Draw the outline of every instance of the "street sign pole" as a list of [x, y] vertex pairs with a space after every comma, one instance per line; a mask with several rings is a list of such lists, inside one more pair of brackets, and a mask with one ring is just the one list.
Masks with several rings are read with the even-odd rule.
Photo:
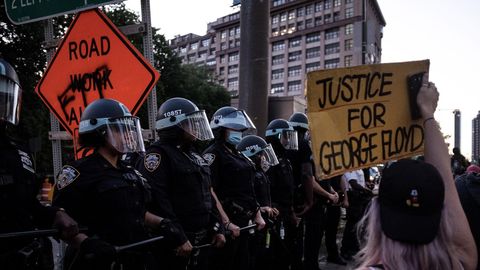
[[[56, 183], [57, 174], [60, 170], [62, 166], [61, 145], [61, 140], [56, 139], [52, 141], [52, 146], [53, 166], [53, 170], [55, 182]], [[53, 23], [52, 19], [45, 20], [44, 31], [44, 38], [46, 44], [50, 43], [54, 38], [53, 27]], [[54, 114], [50, 112], [51, 132], [54, 133], [59, 132], [60, 130], [59, 122], [58, 121]], [[46, 53], [47, 62], [49, 64], [55, 53], [55, 48], [49, 46]]]
[[[141, 0], [142, 21], [146, 28], [146, 31], [143, 37], [144, 57], [154, 66], [153, 43], [153, 36], [151, 24], [150, 0]], [[149, 125], [148, 127], [151, 132], [152, 137], [148, 139], [152, 142], [156, 140], [157, 136], [155, 130], [155, 125], [157, 106], [157, 101], [156, 86], [154, 86], [149, 96], [147, 101], [148, 111], [148, 121]]]

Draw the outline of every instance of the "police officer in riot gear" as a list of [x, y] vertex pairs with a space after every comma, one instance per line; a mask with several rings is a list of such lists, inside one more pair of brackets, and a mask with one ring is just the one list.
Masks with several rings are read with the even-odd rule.
[[253, 223], [259, 224], [257, 228], [261, 229], [265, 226], [265, 222], [261, 216], [259, 206], [256, 200], [253, 185], [255, 177], [255, 168], [252, 162], [238, 151], [236, 147], [241, 140], [244, 133], [253, 131], [255, 127], [245, 112], [232, 107], [222, 107], [214, 113], [210, 125], [215, 135], [215, 142], [206, 149], [203, 156], [209, 163], [212, 174], [212, 182], [213, 188], [224, 209], [220, 209], [226, 229], [232, 231], [232, 240], [227, 241], [226, 248], [219, 253], [215, 259], [217, 264], [214, 269], [249, 269], [251, 265], [249, 249], [252, 240], [247, 231], [240, 232], [239, 229]]
[[139, 119], [133, 116], [123, 104], [115, 100], [109, 99], [98, 99], [89, 104], [85, 109], [82, 115], [79, 127], [79, 144], [83, 147], [95, 148], [93, 154], [76, 161], [70, 165], [65, 165], [59, 175], [54, 194], [53, 204], [63, 208], [84, 226], [88, 227], [88, 233], [78, 235], [67, 251], [65, 265], [71, 269], [111, 269], [112, 264], [121, 269], [149, 269], [153, 267], [149, 253], [141, 249], [135, 249], [127, 250], [116, 257], [116, 251], [113, 245], [120, 246], [138, 242], [150, 238], [145, 227], [159, 228], [163, 219], [146, 211], [146, 204], [149, 199], [149, 187], [145, 180], [138, 171], [122, 162], [120, 158], [123, 154], [144, 150]]
[[266, 143], [265, 140], [258, 136], [254, 135], [249, 135], [242, 138], [236, 149], [247, 157], [251, 159], [255, 166], [256, 173], [254, 183], [255, 196], [260, 206], [262, 216], [268, 225], [263, 229], [255, 233], [255, 240], [253, 245], [250, 249], [253, 262], [254, 268], [260, 270], [268, 269], [272, 263], [273, 259], [273, 254], [270, 247], [270, 239], [273, 228], [272, 226], [275, 219], [279, 213], [277, 209], [272, 207], [270, 191], [270, 182], [265, 172], [272, 166], [278, 165], [278, 160], [271, 145]]
[[177, 229], [163, 255], [165, 257], [161, 264], [167, 269], [208, 269], [209, 248], [195, 248], [204, 245], [211, 244], [216, 247], [222, 247], [225, 242], [219, 215], [211, 191], [210, 169], [207, 162], [196, 151], [193, 144], [196, 140], [205, 141], [214, 138], [204, 111], [199, 109], [194, 103], [187, 99], [176, 97], [165, 101], [160, 107], [157, 115], [156, 128], [160, 139], [150, 146], [147, 150], [144, 158], [137, 163], [137, 168], [148, 178], [152, 188], [152, 203], [149, 208], [154, 213], [168, 218]]
[[279, 210], [280, 213], [277, 219], [275, 226], [277, 234], [274, 234], [272, 238], [272, 245], [275, 254], [275, 258], [280, 258], [274, 261], [275, 269], [301, 269], [302, 251], [299, 233], [301, 231], [299, 227], [300, 219], [296, 215], [294, 209], [294, 197], [295, 185], [293, 171], [291, 164], [287, 156], [287, 150], [298, 150], [298, 142], [297, 133], [289, 123], [283, 119], [275, 119], [270, 122], [266, 129], [266, 141], [272, 145], [278, 159], [279, 164], [270, 168], [267, 172], [271, 185], [272, 205]]
[[[61, 237], [65, 240], [69, 240], [78, 233], [77, 223], [59, 208], [42, 206], [36, 197], [39, 190], [33, 160], [28, 150], [7, 136], [6, 129], [8, 125], [17, 125], [19, 121], [22, 91], [18, 77], [12, 66], [0, 57], [0, 234], [50, 228], [54, 226], [61, 230]], [[41, 240], [28, 238], [0, 238], [0, 268], [8, 270], [13, 269], [43, 269], [38, 260], [41, 246]]]

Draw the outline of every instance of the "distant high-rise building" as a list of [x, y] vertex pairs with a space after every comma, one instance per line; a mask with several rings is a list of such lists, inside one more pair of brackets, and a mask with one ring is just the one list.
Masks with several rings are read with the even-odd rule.
[[479, 111], [476, 117], [472, 121], [472, 161], [476, 161], [478, 165], [480, 162], [480, 111]]
[[[375, 63], [380, 63], [381, 57], [381, 41], [383, 34], [382, 30], [386, 23], [379, 6], [377, 0], [272, 0], [270, 9], [271, 25], [270, 41], [269, 92], [270, 96], [303, 96], [306, 72], [315, 70]], [[219, 83], [227, 88], [232, 96], [238, 96], [239, 80], [240, 12], [216, 19], [216, 21], [208, 24], [207, 34], [203, 36], [192, 34], [177, 37], [170, 41], [170, 46], [185, 63], [203, 64], [215, 71]]]

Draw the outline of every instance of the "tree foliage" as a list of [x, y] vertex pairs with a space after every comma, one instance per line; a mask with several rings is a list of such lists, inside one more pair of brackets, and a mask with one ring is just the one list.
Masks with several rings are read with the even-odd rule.
[[[44, 21], [18, 25], [13, 25], [7, 18], [3, 1], [0, 1], [0, 56], [13, 65], [18, 73], [23, 90], [23, 105], [20, 124], [11, 131], [14, 136], [27, 141], [36, 138], [35, 142], [41, 141], [41, 148], [36, 157], [38, 171], [45, 173], [52, 173], [52, 162], [51, 145], [48, 139], [48, 132], [50, 128], [49, 111], [34, 92], [36, 85], [40, 79], [46, 67], [46, 47], [44, 43]], [[230, 97], [223, 87], [215, 83], [211, 73], [205, 68], [192, 65], [181, 65], [181, 61], [169, 47], [166, 39], [154, 28], [153, 42], [154, 54], [154, 67], [161, 72], [161, 76], [156, 88], [158, 105], [168, 98], [178, 96], [188, 98], [197, 104], [201, 109], [205, 109], [210, 115], [219, 107], [229, 104]], [[118, 26], [140, 23], [139, 15], [132, 11], [127, 9], [124, 4], [110, 5], [103, 9], [109, 18]], [[73, 16], [67, 15], [54, 18], [54, 37], [61, 38], [66, 32]], [[142, 52], [143, 48], [143, 39], [141, 34], [127, 36], [131, 42]], [[146, 102], [139, 112], [143, 127], [147, 129], [147, 109]]]

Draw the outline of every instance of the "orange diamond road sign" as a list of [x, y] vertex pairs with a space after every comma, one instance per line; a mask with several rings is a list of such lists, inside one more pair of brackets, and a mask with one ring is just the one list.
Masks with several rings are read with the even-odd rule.
[[118, 100], [131, 110], [132, 114], [136, 114], [140, 107], [159, 78], [159, 74], [142, 55], [104, 14], [97, 9], [92, 9], [78, 14], [71, 24], [55, 55], [37, 86], [35, 90], [42, 100], [55, 115], [66, 130], [73, 136], [79, 124], [81, 115], [85, 107], [94, 100], [101, 98], [110, 98]]

